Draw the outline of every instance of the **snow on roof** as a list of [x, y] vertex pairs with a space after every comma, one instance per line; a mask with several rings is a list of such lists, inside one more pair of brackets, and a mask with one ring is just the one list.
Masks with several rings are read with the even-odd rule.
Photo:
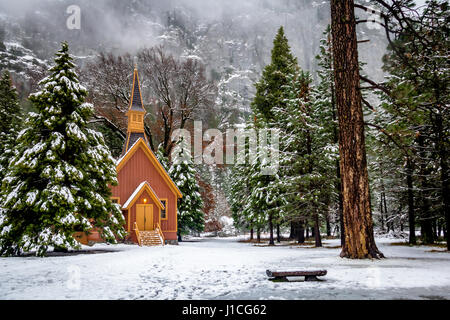
[[125, 208], [127, 208], [131, 202], [136, 196], [137, 194], [142, 188], [146, 183], [146, 181], [145, 181], [141, 183], [135, 190], [128, 199], [123, 206]]
[[159, 203], [162, 208], [166, 208], [164, 206], [157, 195], [156, 194], [153, 189], [147, 181], [143, 181], [135, 190], [124, 204], [122, 208], [128, 208], [128, 207], [136, 197], [142, 189], [146, 185], [149, 187], [152, 194]]
[[123, 156], [119, 158], [116, 162], [116, 166], [122, 161], [134, 146], [135, 145], [139, 142], [140, 139], [143, 139], [141, 138], [137, 139], [130, 148], [128, 148], [128, 149], [124, 154]]

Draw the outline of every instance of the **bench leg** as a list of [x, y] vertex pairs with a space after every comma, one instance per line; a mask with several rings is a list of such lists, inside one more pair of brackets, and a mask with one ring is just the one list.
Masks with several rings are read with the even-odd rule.
[[286, 277], [273, 277], [275, 278], [271, 278], [268, 280], [275, 282], [286, 282], [288, 281]]
[[308, 275], [306, 276], [305, 277], [305, 281], [321, 281], [314, 275]]

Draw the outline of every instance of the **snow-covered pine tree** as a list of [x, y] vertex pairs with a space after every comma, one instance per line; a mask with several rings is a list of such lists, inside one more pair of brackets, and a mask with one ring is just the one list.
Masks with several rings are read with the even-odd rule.
[[[383, 58], [384, 64], [383, 69], [389, 73], [383, 86], [389, 90], [379, 90], [382, 94], [384, 119], [379, 117], [377, 130], [391, 137], [391, 145], [398, 149], [399, 163], [393, 172], [403, 173], [406, 185], [400, 189], [407, 190], [408, 211], [410, 230], [410, 243], [414, 243], [414, 227], [416, 223], [420, 226], [420, 237], [423, 244], [434, 243], [440, 234], [439, 229], [450, 230], [450, 167], [448, 157], [449, 152], [450, 102], [448, 69], [449, 61], [448, 21], [450, 12], [448, 2], [444, 0], [426, 1], [416, 20], [400, 30], [395, 37], [395, 45], [389, 45], [387, 55]], [[406, 201], [398, 203], [389, 199], [389, 195], [402, 193], [391, 190], [388, 195], [388, 207], [396, 206], [405, 208]], [[384, 159], [391, 166], [396, 162], [386, 151]], [[447, 250], [450, 250], [450, 234], [447, 230], [444, 234], [447, 242]], [[405, 210], [394, 209], [399, 219]], [[403, 48], [399, 52], [396, 48]]]
[[100, 133], [87, 128], [87, 123], [93, 112], [93, 105], [84, 102], [88, 91], [79, 84], [67, 43], [62, 43], [61, 49], [57, 52], [54, 66], [49, 70], [51, 74], [39, 83], [43, 90], [28, 97], [38, 112], [28, 114], [25, 128], [19, 134], [16, 144], [16, 154], [11, 161], [4, 183], [6, 193], [4, 197], [5, 219], [0, 227], [0, 255], [14, 255], [35, 249], [38, 256], [44, 256], [50, 246], [63, 249], [78, 248], [79, 244], [73, 237], [74, 232], [79, 231], [89, 232], [92, 228], [97, 228], [104, 240], [111, 243], [116, 242], [116, 238], [126, 235], [123, 229], [124, 219], [119, 207], [110, 200], [110, 185], [117, 184], [115, 162]]
[[[285, 109], [285, 102], [283, 88], [289, 81], [288, 76], [294, 72], [297, 66], [297, 59], [292, 55], [288, 41], [284, 33], [283, 27], [280, 27], [274, 39], [271, 54], [271, 63], [264, 68], [261, 78], [255, 85], [256, 89], [256, 93], [251, 105], [253, 114], [256, 121], [255, 125], [257, 129], [266, 128], [273, 128], [278, 126], [278, 120], [274, 113], [275, 108]], [[280, 192], [269, 185], [273, 185], [275, 177], [260, 174], [262, 168], [255, 168], [259, 178], [258, 182], [254, 180], [259, 190], [257, 193], [262, 197], [262, 190], [266, 194], [265, 199], [271, 202], [269, 206], [265, 205], [264, 207], [257, 206], [263, 215], [267, 215], [266, 221], [268, 222], [270, 231], [270, 244], [274, 244], [273, 235], [273, 225], [280, 222], [280, 217], [278, 213], [276, 201], [268, 200]], [[262, 221], [265, 219], [258, 219]]]
[[[231, 178], [230, 204], [236, 228], [248, 228], [252, 231], [251, 238], [254, 230], [259, 234], [265, 228], [268, 221], [269, 204], [265, 201], [272, 198], [267, 193], [268, 189], [266, 180], [267, 176], [262, 175], [261, 155], [260, 148], [257, 147], [255, 155], [249, 146], [257, 145], [257, 137], [251, 134], [245, 142], [245, 148], [240, 149], [237, 155], [237, 162], [234, 166], [232, 171]], [[254, 123], [250, 123], [245, 126], [245, 130], [248, 132], [255, 130]], [[255, 157], [250, 157], [250, 154]]]
[[247, 198], [248, 192], [246, 176], [245, 171], [245, 166], [235, 164], [232, 168], [229, 178], [230, 180], [230, 190], [228, 196], [228, 200], [232, 212], [232, 216], [234, 223], [235, 228], [239, 230], [244, 229], [252, 229], [252, 225], [248, 220], [243, 214], [243, 209]]
[[[317, 72], [319, 80], [317, 86], [313, 87], [311, 93], [313, 103], [312, 105], [313, 111], [317, 118], [318, 128], [317, 143], [322, 147], [318, 149], [322, 152], [324, 174], [328, 177], [326, 183], [334, 183], [334, 190], [331, 195], [329, 206], [331, 210], [325, 215], [327, 228], [327, 235], [331, 235], [331, 219], [339, 223], [339, 229], [341, 236], [341, 245], [343, 245], [345, 233], [342, 231], [344, 226], [343, 220], [341, 187], [340, 180], [339, 146], [338, 147], [339, 133], [339, 127], [337, 119], [337, 112], [335, 100], [334, 75], [332, 47], [331, 25], [328, 25], [323, 33], [323, 37], [320, 41], [320, 52], [316, 57], [319, 68]], [[334, 169], [332, 163], [334, 160]]]
[[306, 207], [310, 200], [305, 197], [305, 190], [308, 190], [309, 185], [304, 178], [305, 171], [310, 167], [311, 137], [312, 121], [310, 117], [310, 112], [306, 112], [306, 107], [305, 100], [306, 94], [309, 89], [310, 80], [303, 71], [297, 68], [297, 70], [288, 75], [288, 82], [283, 88], [284, 105], [274, 108], [274, 115], [277, 120], [277, 124], [282, 132], [280, 143], [280, 157], [281, 155], [279, 178], [271, 187], [279, 190], [280, 196], [278, 209], [283, 212], [286, 220], [292, 224], [294, 234], [298, 237], [299, 244], [304, 241], [304, 232], [305, 226], [310, 214]]
[[[274, 174], [268, 175], [266, 170], [270, 167], [271, 164], [267, 162], [266, 153], [265, 147], [258, 143], [255, 158], [252, 162], [248, 164], [248, 175], [249, 195], [247, 199], [247, 203], [244, 208], [249, 220], [256, 226], [257, 231], [261, 231], [268, 223], [269, 233], [270, 231], [269, 245], [274, 245], [273, 228], [279, 213], [277, 199], [279, 199], [279, 189], [273, 187], [278, 179], [278, 175], [274, 172]], [[262, 139], [261, 134], [258, 139]]]
[[271, 63], [264, 68], [261, 78], [255, 85], [256, 89], [256, 93], [251, 105], [253, 113], [261, 119], [270, 124], [273, 120], [273, 108], [278, 107], [282, 107], [284, 103], [283, 91], [282, 87], [287, 84], [289, 75], [294, 72], [297, 65], [297, 59], [292, 55], [288, 41], [284, 33], [284, 28], [280, 27], [276, 36], [273, 42], [273, 48], [271, 52]]
[[203, 231], [204, 227], [203, 201], [201, 197], [199, 184], [198, 184], [196, 176], [196, 171], [190, 155], [191, 154], [187, 142], [181, 137], [177, 142], [172, 152], [172, 163], [168, 173], [175, 183], [184, 197], [179, 200], [178, 207], [178, 240], [182, 242], [182, 236], [192, 231], [197, 232]]
[[[239, 230], [249, 228], [247, 229], [253, 230], [254, 225], [247, 215], [245, 213], [244, 208], [248, 202], [249, 190], [248, 180], [249, 176], [249, 169], [250, 167], [246, 159], [248, 145], [248, 141], [246, 139], [246, 146], [242, 149], [238, 149], [236, 160], [236, 162], [231, 169], [229, 186], [228, 199], [231, 209], [235, 228]], [[246, 125], [246, 129], [248, 129], [249, 125]]]
[[[334, 188], [333, 181], [335, 177], [335, 169], [334, 164], [336, 152], [323, 124], [321, 105], [316, 99], [318, 95], [316, 89], [310, 85], [312, 81], [309, 74], [299, 69], [289, 76], [289, 84], [284, 86], [285, 100], [285, 108], [274, 108], [274, 113], [282, 132], [282, 138], [280, 142], [281, 166], [278, 182], [271, 187], [279, 190], [278, 210], [285, 212], [287, 220], [294, 222], [298, 229], [297, 234], [299, 242], [303, 242], [303, 231], [306, 221], [313, 222], [315, 230], [319, 229], [319, 218], [327, 212], [331, 199], [331, 195]], [[315, 231], [316, 239], [316, 247], [321, 245], [319, 233]]]
[[0, 186], [7, 169], [9, 161], [12, 156], [13, 148], [18, 134], [20, 130], [21, 120], [21, 112], [17, 95], [16, 89], [12, 86], [11, 79], [9, 72], [5, 70], [0, 80]]
[[165, 155], [164, 148], [163, 144], [161, 143], [158, 147], [156, 154], [156, 156], [159, 161], [163, 167], [166, 171], [169, 171], [170, 167], [169, 160], [167, 156]]

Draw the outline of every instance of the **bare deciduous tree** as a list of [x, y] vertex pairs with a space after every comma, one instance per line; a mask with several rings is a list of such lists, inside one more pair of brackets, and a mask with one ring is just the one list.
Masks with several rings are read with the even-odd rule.
[[201, 118], [213, 105], [213, 99], [215, 92], [215, 87], [211, 82], [206, 79], [204, 65], [197, 60], [189, 59], [182, 61], [177, 60], [171, 55], [166, 53], [162, 47], [156, 47], [142, 50], [138, 55], [140, 68], [143, 75], [143, 85], [149, 87], [153, 100], [153, 105], [155, 113], [155, 129], [161, 131], [157, 135], [161, 137], [162, 142], [166, 155], [169, 155], [172, 148], [172, 143], [170, 137], [174, 129], [186, 127], [187, 122], [195, 117]]
[[[152, 149], [155, 150], [156, 143], [161, 142], [164, 148], [165, 154], [169, 155], [172, 148], [171, 135], [175, 129], [186, 127], [189, 121], [196, 117], [200, 119], [206, 115], [213, 105], [215, 92], [215, 86], [206, 78], [204, 65], [198, 60], [189, 59], [182, 61], [167, 53], [160, 47], [142, 49], [137, 55], [140, 75], [141, 88], [145, 106], [149, 112], [145, 121], [145, 129]], [[131, 92], [131, 79], [133, 67], [133, 58], [128, 54], [121, 56], [103, 53], [83, 71], [83, 78], [89, 87], [90, 95], [89, 100], [94, 103], [96, 109], [95, 122], [103, 121], [105, 125], [114, 130], [121, 136], [125, 138], [126, 124], [126, 115]]]

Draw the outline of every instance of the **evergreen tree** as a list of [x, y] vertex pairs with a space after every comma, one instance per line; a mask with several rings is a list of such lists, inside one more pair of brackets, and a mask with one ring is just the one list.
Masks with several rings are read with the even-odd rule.
[[[252, 167], [249, 161], [249, 144], [253, 143], [251, 135], [245, 142], [245, 148], [239, 150], [236, 158], [237, 162], [232, 168], [231, 175], [229, 198], [234, 224], [237, 229], [246, 228], [253, 230], [253, 228], [257, 227], [255, 222], [252, 219], [252, 207], [247, 204], [251, 203], [249, 199], [250, 195], [251, 186], [250, 182]], [[245, 130], [251, 130], [253, 126], [249, 125], [245, 125]]]
[[[340, 169], [338, 143], [339, 137], [339, 127], [337, 119], [336, 99], [335, 94], [334, 73], [332, 47], [331, 27], [329, 24], [323, 33], [323, 37], [320, 41], [319, 53], [316, 58], [319, 68], [317, 72], [319, 82], [313, 91], [314, 107], [315, 111], [319, 120], [322, 143], [322, 146], [326, 147], [330, 154], [334, 159], [334, 172], [328, 170], [329, 176], [329, 182], [333, 182], [336, 187], [331, 199], [330, 208], [335, 208], [336, 214], [330, 213], [335, 216], [335, 221], [338, 220], [342, 246], [345, 240], [344, 237], [343, 208], [340, 177]], [[330, 235], [331, 229], [330, 221], [332, 217], [326, 213], [327, 229], [327, 235]]]
[[263, 137], [259, 131], [259, 142], [257, 146], [255, 158], [249, 165], [249, 175], [247, 183], [250, 185], [250, 193], [245, 208], [248, 212], [249, 220], [256, 226], [258, 231], [261, 231], [266, 224], [268, 224], [270, 234], [269, 241], [269, 245], [274, 245], [273, 227], [281, 217], [280, 214], [278, 200], [280, 197], [278, 188], [274, 187], [279, 179], [277, 171], [270, 167], [272, 164], [267, 161], [266, 154], [268, 147], [262, 146], [260, 141]]
[[12, 255], [35, 249], [38, 256], [45, 255], [50, 246], [63, 249], [78, 248], [79, 244], [73, 237], [74, 232], [79, 231], [88, 232], [96, 227], [105, 241], [115, 243], [117, 237], [125, 236], [123, 216], [119, 207], [111, 201], [110, 185], [117, 185], [115, 162], [101, 134], [88, 128], [87, 123], [94, 111], [92, 105], [84, 102], [87, 92], [85, 88], [79, 84], [67, 43], [63, 43], [56, 56], [55, 65], [49, 70], [51, 74], [40, 82], [42, 90], [29, 96], [38, 113], [30, 113], [25, 124], [25, 129], [20, 132], [17, 141], [16, 153], [12, 159], [6, 176], [3, 182], [5, 193], [3, 199], [5, 218], [0, 227], [0, 255]]
[[[336, 146], [326, 133], [328, 128], [323, 126], [323, 106], [320, 94], [311, 85], [312, 80], [308, 73], [299, 70], [291, 75], [289, 84], [284, 87], [286, 105], [285, 109], [276, 108], [275, 113], [282, 132], [281, 136], [280, 151], [282, 155], [281, 168], [278, 181], [273, 187], [279, 190], [281, 198], [279, 202], [288, 220], [296, 223], [300, 230], [298, 230], [299, 242], [303, 242], [303, 230], [307, 220], [314, 222], [315, 229], [319, 230], [319, 219], [323, 212], [325, 217], [331, 203], [332, 192], [334, 188], [335, 171], [334, 162], [336, 158]], [[317, 246], [321, 246], [320, 232], [315, 232]]]
[[[244, 206], [243, 213], [253, 228], [256, 228], [259, 242], [261, 232], [265, 227], [268, 224], [270, 234], [269, 245], [274, 245], [273, 228], [275, 221], [278, 217], [277, 203], [276, 203], [278, 192], [276, 188], [271, 187], [277, 178], [275, 170], [272, 170], [271, 165], [267, 158], [268, 146], [263, 146], [261, 139], [263, 139], [262, 131], [256, 132], [254, 124], [247, 129], [253, 130], [254, 134], [250, 135], [248, 147], [251, 145], [256, 146], [256, 150], [248, 149], [248, 158], [244, 155], [246, 159], [244, 173], [246, 176], [244, 181], [246, 189], [248, 187], [248, 195]], [[255, 153], [253, 158], [249, 157], [254, 151]]]
[[[297, 64], [297, 59], [292, 55], [283, 27], [280, 27], [276, 36], [273, 42], [273, 48], [271, 52], [271, 63], [264, 68], [261, 78], [255, 85], [256, 89], [256, 93], [251, 105], [252, 110], [255, 120], [255, 127], [259, 129], [276, 127], [278, 125], [274, 109], [285, 109], [285, 102], [283, 88], [289, 81], [289, 76], [296, 70]], [[255, 164], [255, 175], [253, 180], [254, 186], [258, 189], [252, 189], [254, 197], [253, 200], [262, 205], [255, 205], [260, 212], [257, 220], [255, 217], [254, 221], [266, 221], [269, 223], [270, 235], [270, 244], [274, 244], [273, 235], [273, 230], [274, 220], [278, 224], [281, 218], [279, 212], [276, 208], [277, 204], [275, 200], [279, 191], [269, 186], [274, 184], [276, 177], [260, 174], [265, 169], [258, 166], [262, 164], [257, 161]], [[271, 203], [268, 207], [267, 202], [264, 206], [259, 199], [264, 199]]]
[[178, 208], [178, 241], [182, 240], [181, 236], [187, 234], [191, 231], [198, 232], [203, 231], [204, 227], [203, 201], [201, 197], [199, 184], [198, 184], [196, 176], [196, 171], [190, 155], [189, 147], [184, 139], [180, 137], [172, 153], [172, 163], [168, 173], [175, 183], [183, 195], [183, 198], [179, 199]]
[[20, 130], [21, 120], [21, 113], [18, 99], [16, 89], [12, 86], [11, 79], [9, 72], [6, 70], [0, 80], [0, 186], [7, 169], [9, 161], [13, 154], [13, 150], [17, 136]]
[[[442, 71], [448, 69], [448, 32], [449, 8], [448, 1], [432, 0], [426, 2], [420, 14], [409, 16], [404, 12], [400, 15], [407, 23], [403, 24], [391, 24], [389, 28], [396, 28], [395, 37], [390, 43], [387, 54], [384, 58], [384, 70], [389, 72], [388, 81], [382, 85], [374, 84], [383, 101], [371, 124], [378, 132], [373, 134], [374, 138], [383, 145], [376, 148], [380, 151], [385, 144], [396, 149], [377, 154], [375, 168], [389, 178], [392, 192], [390, 207], [395, 210], [395, 216], [389, 217], [402, 227], [404, 207], [408, 207], [408, 222], [410, 230], [410, 244], [416, 243], [414, 232], [416, 219], [420, 223], [422, 243], [433, 243], [436, 239], [438, 226], [448, 225], [450, 220], [450, 186], [448, 157], [449, 143], [449, 96], [448, 75]], [[379, 194], [385, 194], [383, 179], [379, 179]], [[403, 10], [412, 10], [413, 2], [404, 5]], [[449, 233], [447, 232], [447, 248], [450, 249]], [[388, 206], [384, 205], [384, 216]], [[383, 202], [388, 202], [385, 195]]]
[[169, 171], [170, 167], [169, 160], [165, 155], [163, 144], [160, 144], [158, 147], [156, 154], [156, 156], [159, 161], [163, 167], [166, 171]]
[[256, 84], [256, 93], [253, 102], [251, 103], [252, 111], [257, 118], [270, 124], [274, 119], [273, 108], [277, 107], [281, 107], [285, 104], [284, 102], [283, 91], [282, 87], [287, 84], [289, 75], [293, 73], [297, 64], [296, 58], [292, 55], [283, 27], [280, 27], [273, 43], [273, 48], [271, 52], [271, 63], [264, 68], [261, 78]]

